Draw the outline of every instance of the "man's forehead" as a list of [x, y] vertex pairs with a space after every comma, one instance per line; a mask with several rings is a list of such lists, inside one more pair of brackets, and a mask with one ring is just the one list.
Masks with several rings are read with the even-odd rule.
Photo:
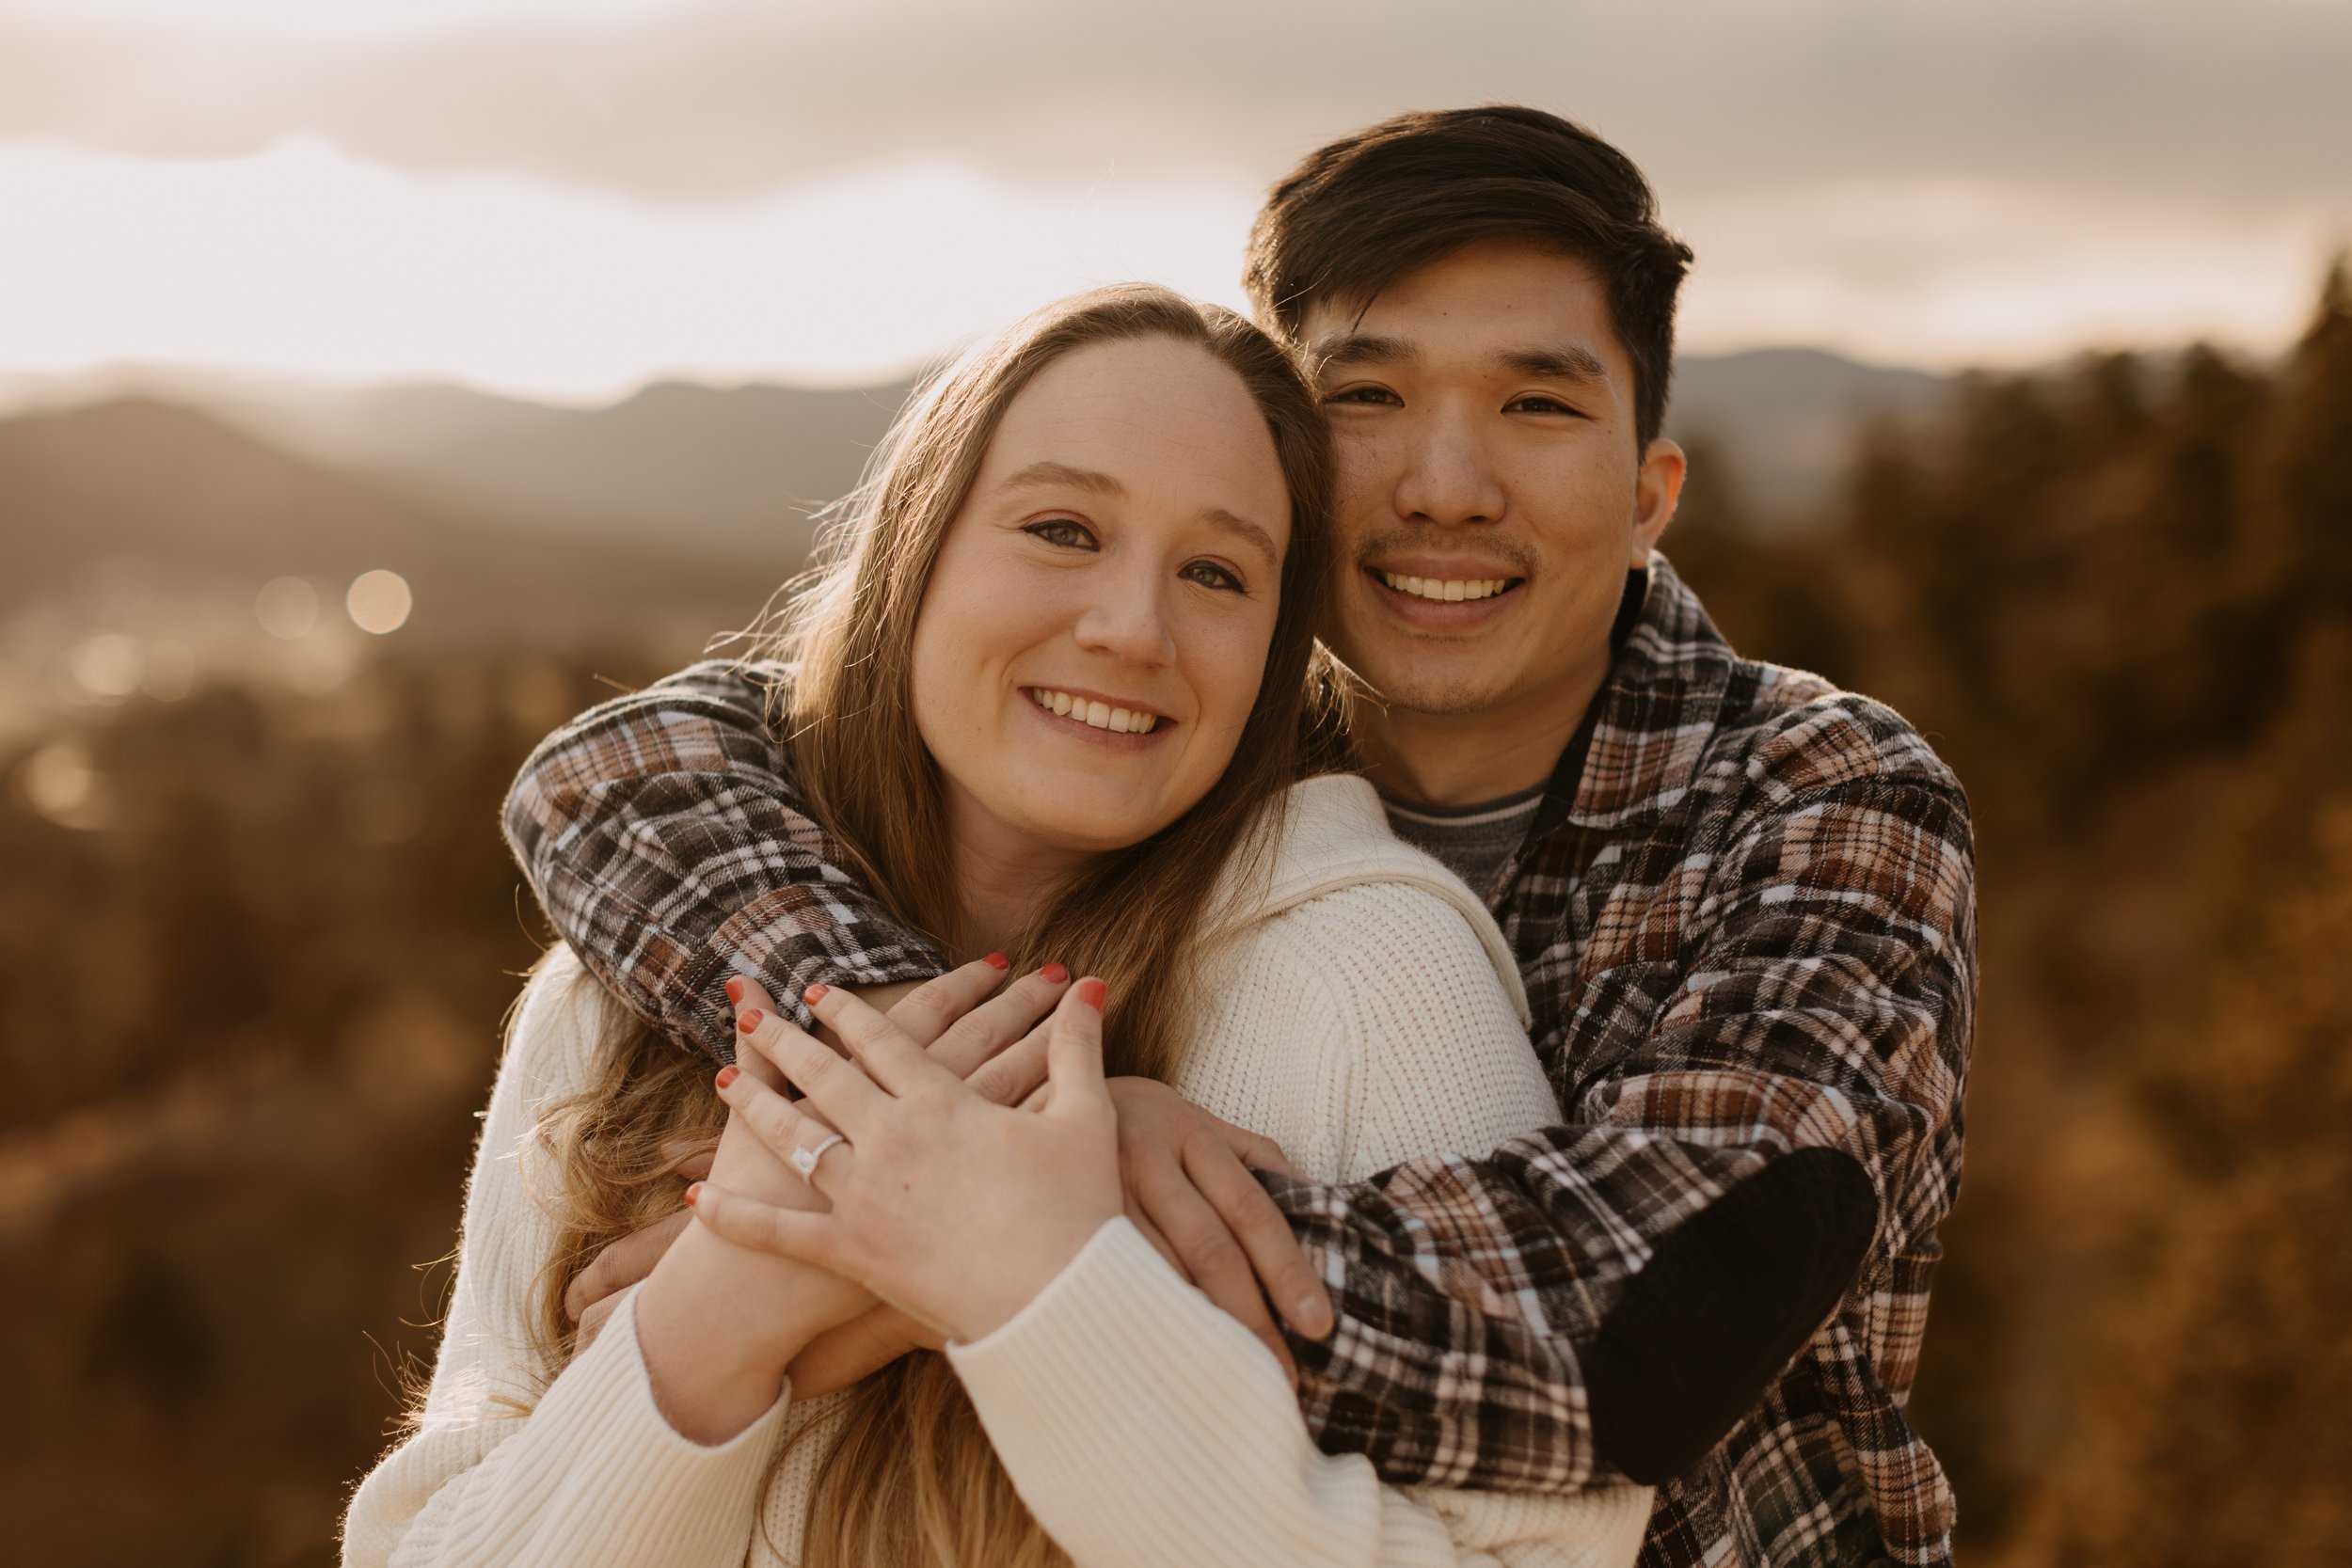
[[1365, 295], [1337, 295], [1311, 303], [1299, 321], [1299, 340], [1312, 364], [1477, 362], [1495, 369], [1609, 378], [1627, 367], [1600, 277], [1581, 259], [1530, 245], [1492, 244], [1465, 247]]

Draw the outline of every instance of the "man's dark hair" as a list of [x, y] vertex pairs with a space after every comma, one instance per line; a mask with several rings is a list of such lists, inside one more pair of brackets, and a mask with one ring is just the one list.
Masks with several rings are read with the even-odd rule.
[[1633, 370], [1637, 438], [1645, 450], [1662, 425], [1672, 371], [1676, 299], [1692, 252], [1658, 224], [1654, 191], [1633, 162], [1593, 133], [1558, 116], [1521, 105], [1404, 114], [1316, 150], [1273, 188], [1252, 229], [1244, 280], [1262, 322], [1295, 341], [1310, 307], [1335, 298], [1369, 300], [1395, 281], [1473, 242], [1505, 237], [1551, 245], [1592, 265], [1604, 281], [1613, 325]]

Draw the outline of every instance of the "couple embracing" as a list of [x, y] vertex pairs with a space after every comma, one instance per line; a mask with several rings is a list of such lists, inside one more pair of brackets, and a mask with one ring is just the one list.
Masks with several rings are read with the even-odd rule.
[[535, 972], [516, 1017], [469, 1188], [458, 1274], [435, 1376], [409, 1435], [359, 1487], [345, 1523], [346, 1563], [989, 1565], [1931, 1563], [1949, 1561], [1950, 1491], [1904, 1414], [1958, 1159], [1976, 964], [1971, 837], [1957, 782], [1898, 715], [1809, 675], [1739, 658], [1659, 553], [1685, 462], [1661, 433], [1685, 250], [1624, 154], [1555, 116], [1501, 107], [1399, 118], [1315, 151], [1274, 189], [1252, 234], [1247, 276], [1257, 323], [1148, 287], [1104, 290], [1044, 309], [934, 377], [905, 410], [768, 658], [701, 666], [582, 716], [533, 753], [507, 803], [509, 837], [564, 942]]

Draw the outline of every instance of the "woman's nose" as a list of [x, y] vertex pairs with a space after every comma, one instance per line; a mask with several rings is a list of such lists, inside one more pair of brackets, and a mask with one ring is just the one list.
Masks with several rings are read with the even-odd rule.
[[1172, 661], [1175, 652], [1165, 607], [1162, 585], [1141, 572], [1106, 574], [1102, 594], [1088, 605], [1078, 619], [1075, 637], [1081, 646], [1137, 664], [1156, 667]]

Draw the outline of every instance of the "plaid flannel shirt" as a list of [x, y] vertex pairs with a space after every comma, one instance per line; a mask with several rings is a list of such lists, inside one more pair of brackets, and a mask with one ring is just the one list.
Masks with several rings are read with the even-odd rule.
[[[1306, 1418], [1326, 1449], [1365, 1451], [1391, 1482], [1555, 1490], [1635, 1475], [1662, 1481], [1645, 1564], [1949, 1562], [1953, 1501], [1940, 1465], [1905, 1418], [1938, 1248], [1934, 1230], [1956, 1195], [1975, 980], [1973, 853], [1964, 798], [1953, 776], [1899, 715], [1807, 674], [1739, 659], [1661, 557], [1629, 596], [1612, 674], [1563, 760], [1534, 825], [1488, 899], [1518, 956], [1534, 1008], [1533, 1041], [1562, 1100], [1565, 1122], [1476, 1159], [1437, 1156], [1340, 1189], [1266, 1179], [1334, 1295], [1340, 1327], [1324, 1342], [1296, 1341]], [[588, 712], [533, 752], [506, 804], [508, 836], [555, 926], [598, 975], [642, 1015], [723, 1059], [733, 1048], [725, 976], [756, 974], [779, 998], [817, 982], [878, 985], [936, 974], [942, 959], [857, 887], [802, 805], [766, 709], [773, 670], [708, 663]], [[1659, 1475], [1596, 1441], [1604, 1418], [1659, 1397], [1751, 1310], [1798, 1324], [1708, 1430], [1705, 1453]], [[1851, 1248], [1806, 1220], [1830, 1211], [1841, 1179], [1862, 1188], [1862, 1229]], [[1750, 1275], [1692, 1273], [1693, 1255], [1742, 1257]], [[1664, 1359], [1638, 1343], [1651, 1331], [1682, 1334]]]

